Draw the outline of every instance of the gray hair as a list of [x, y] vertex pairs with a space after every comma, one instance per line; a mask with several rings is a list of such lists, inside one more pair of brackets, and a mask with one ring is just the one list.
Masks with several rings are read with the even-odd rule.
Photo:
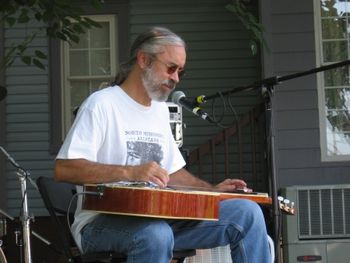
[[127, 77], [131, 71], [136, 61], [136, 57], [139, 51], [141, 51], [151, 56], [154, 56], [164, 51], [164, 46], [169, 45], [174, 45], [186, 47], [184, 40], [179, 36], [173, 32], [166, 28], [162, 27], [153, 27], [138, 36], [133, 43], [130, 50], [130, 57], [128, 61], [124, 62], [119, 65], [119, 71], [111, 85], [119, 85], [124, 82]]

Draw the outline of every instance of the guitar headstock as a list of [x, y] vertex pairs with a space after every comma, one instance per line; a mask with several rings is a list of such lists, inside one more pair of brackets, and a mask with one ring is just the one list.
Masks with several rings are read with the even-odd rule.
[[290, 215], [294, 215], [295, 213], [296, 208], [295, 207], [295, 203], [290, 201], [289, 199], [285, 199], [284, 197], [280, 196], [278, 196], [279, 207], [281, 210], [282, 211]]

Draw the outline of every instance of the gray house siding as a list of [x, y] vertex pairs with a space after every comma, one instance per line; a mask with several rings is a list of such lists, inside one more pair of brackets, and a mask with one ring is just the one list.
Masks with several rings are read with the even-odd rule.
[[[0, 102], [0, 146], [4, 145], [5, 141], [5, 137], [6, 133], [5, 129], [6, 117], [5, 113], [6, 109], [5, 100], [1, 101]], [[6, 186], [6, 180], [5, 173], [5, 160], [2, 158], [0, 158], [0, 185], [5, 186]], [[4, 43], [4, 31], [2, 26], [0, 22], [0, 58], [4, 57], [4, 47], [1, 43]], [[6, 206], [6, 187], [2, 187], [1, 191], [0, 191], [2, 195], [0, 199], [0, 207], [5, 208]], [[0, 85], [4, 87], [5, 87], [5, 72], [0, 70]]]
[[[350, 167], [350, 162], [321, 162], [318, 107], [316, 75], [309, 75], [300, 78], [286, 81], [275, 87], [274, 105], [275, 117], [275, 140], [276, 144], [275, 151], [278, 185], [282, 187], [290, 185], [311, 185], [326, 184], [349, 183], [350, 179], [349, 175]], [[307, 70], [317, 67], [316, 62], [314, 19], [314, 2], [301, 0], [295, 1], [287, 1], [269, 0], [260, 2], [262, 19], [271, 45], [271, 54], [264, 53], [264, 77], [277, 76], [286, 76], [290, 74]]]
[[[181, 83], [178, 88], [184, 91], [187, 96], [210, 95], [219, 91], [224, 91], [234, 87], [251, 83], [260, 77], [259, 57], [252, 57], [248, 45], [250, 36], [234, 15], [225, 9], [226, 0], [188, 1], [172, 1], [156, 0], [150, 1], [132, 0], [130, 4], [130, 15], [129, 20], [131, 41], [140, 32], [149, 26], [157, 25], [166, 26], [178, 33], [187, 41], [188, 49], [187, 77]], [[31, 173], [31, 177], [35, 180], [39, 176], [53, 176], [53, 168], [55, 155], [50, 154], [50, 82], [48, 71], [42, 71], [33, 67], [25, 66], [17, 60], [14, 65], [5, 71], [5, 82], [9, 92], [6, 102], [5, 110], [0, 112], [5, 114], [5, 128], [6, 132], [2, 138], [4, 146], [17, 162]], [[6, 193], [6, 210], [14, 216], [18, 216], [21, 203], [20, 187], [15, 171], [11, 165], [1, 157], [0, 161], [4, 162], [6, 170], [0, 172], [6, 176], [6, 185], [0, 185], [1, 193]], [[218, 129], [199, 119], [190, 113], [184, 112], [184, 121], [188, 127], [185, 131], [185, 146], [191, 148], [207, 140], [208, 136], [214, 134]], [[41, 27], [34, 23], [27, 26], [19, 26], [15, 28], [5, 28], [4, 36], [6, 48], [14, 41], [19, 41], [32, 28]], [[232, 99], [238, 113], [245, 112], [256, 103], [256, 93], [238, 94]], [[30, 211], [36, 216], [47, 215], [38, 193], [32, 186], [28, 184], [29, 205]], [[48, 39], [42, 35], [35, 39], [31, 49], [37, 48], [47, 53], [48, 47]], [[257, 13], [257, 2], [253, 1], [250, 7]]]
[[[53, 159], [48, 153], [48, 102], [48, 76], [47, 71], [40, 70], [32, 66], [26, 66], [17, 58], [13, 65], [5, 70], [5, 82], [8, 92], [5, 105], [5, 129], [4, 147], [8, 152], [20, 166], [30, 172], [32, 179], [41, 176], [52, 176]], [[6, 183], [2, 186], [6, 195], [6, 210], [11, 215], [16, 216], [20, 215], [21, 199], [20, 185], [15, 169], [8, 161], [4, 162]], [[25, 26], [21, 24], [13, 28], [4, 28], [5, 50], [9, 49], [12, 43], [18, 43], [23, 40], [26, 35], [33, 30], [39, 29], [41, 25], [33, 22]], [[29, 203], [31, 211], [40, 215], [43, 206], [39, 193], [28, 181], [27, 185], [28, 195], [30, 199]], [[40, 33], [34, 40], [28, 51], [31, 52], [35, 49], [39, 49], [43, 52], [47, 53], [47, 39], [44, 33]]]

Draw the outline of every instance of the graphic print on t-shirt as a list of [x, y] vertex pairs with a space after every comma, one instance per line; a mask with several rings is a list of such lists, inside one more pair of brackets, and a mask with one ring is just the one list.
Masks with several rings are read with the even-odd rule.
[[164, 140], [163, 135], [158, 133], [142, 131], [138, 131], [132, 130], [134, 131], [127, 131], [125, 132], [127, 144], [127, 154], [126, 165], [138, 165], [153, 161], [157, 162], [160, 166], [163, 159], [163, 155], [164, 153], [162, 149], [162, 144]]

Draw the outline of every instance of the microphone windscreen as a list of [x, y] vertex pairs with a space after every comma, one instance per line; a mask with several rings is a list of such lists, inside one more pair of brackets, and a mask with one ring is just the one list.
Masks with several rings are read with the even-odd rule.
[[173, 91], [172, 98], [172, 102], [176, 104], [179, 104], [179, 100], [184, 97], [185, 97], [185, 94], [181, 91], [175, 91], [174, 93]]

